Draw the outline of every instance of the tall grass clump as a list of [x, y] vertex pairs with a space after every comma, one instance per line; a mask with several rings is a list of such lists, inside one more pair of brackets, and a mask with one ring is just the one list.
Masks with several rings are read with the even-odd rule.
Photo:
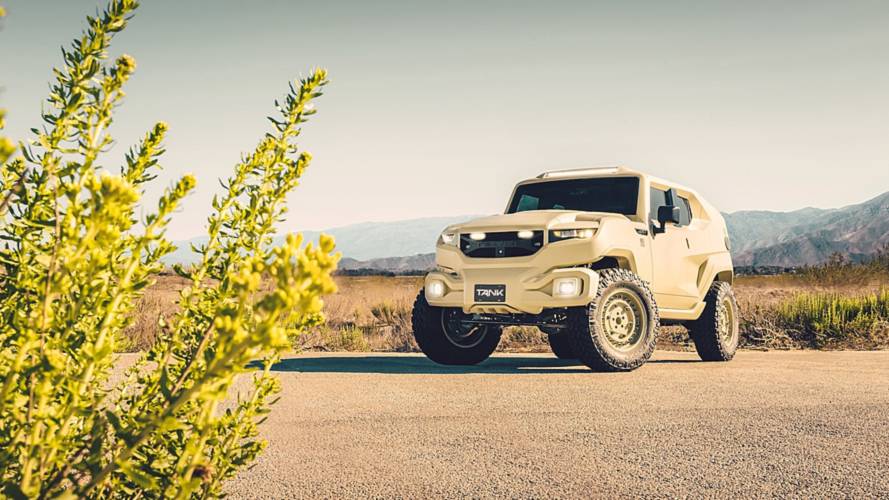
[[806, 337], [810, 338], [816, 348], [828, 347], [833, 344], [850, 343], [859, 343], [861, 347], [867, 347], [881, 336], [885, 336], [889, 327], [889, 289], [884, 289], [879, 292], [849, 296], [836, 293], [802, 294], [781, 303], [777, 308], [777, 317], [785, 328], [797, 330]]
[[862, 261], [852, 261], [842, 254], [835, 253], [825, 262], [817, 265], [800, 268], [797, 272], [797, 276], [804, 282], [810, 285], [825, 286], [864, 285], [885, 282], [889, 277], [889, 244], [879, 249], [868, 258]]
[[[187, 281], [173, 313], [157, 318], [158, 335], [140, 361], [115, 385], [110, 377], [123, 332], [132, 325], [134, 305], [162, 268], [161, 259], [175, 248], [163, 235], [174, 213], [196, 182], [189, 174], [176, 181], [163, 193], [154, 209], [139, 204], [146, 184], [156, 177], [167, 127], [158, 122], [129, 153], [115, 174], [103, 165], [103, 155], [113, 143], [107, 132], [136, 63], [130, 55], [107, 60], [111, 38], [126, 27], [137, 6], [136, 0], [112, 0], [107, 8], [88, 20], [88, 28], [62, 52], [63, 65], [57, 68], [40, 126], [32, 129], [33, 137], [13, 150], [8, 141], [0, 141], [0, 407], [0, 496], [19, 498], [82, 497], [167, 498], [220, 496], [223, 481], [251, 463], [265, 444], [257, 438], [257, 424], [266, 415], [279, 383], [269, 370], [281, 350], [290, 347], [290, 338], [321, 320], [321, 296], [335, 291], [331, 275], [336, 263], [332, 239], [323, 236], [318, 246], [303, 245], [300, 236], [289, 235], [282, 246], [271, 247], [274, 224], [284, 216], [284, 201], [310, 162], [309, 153], [297, 151], [294, 141], [327, 80], [325, 70], [316, 70], [289, 90], [272, 121], [273, 129], [238, 164], [213, 201], [207, 243], [198, 248], [200, 264], [179, 272]], [[244, 374], [256, 359], [263, 368], [252, 373], [252, 387], [221, 412], [237, 374]]]
[[398, 352], [415, 352], [419, 350], [414, 339], [411, 321], [412, 305], [411, 301], [399, 300], [395, 301], [385, 300], [371, 306], [370, 312], [373, 318], [373, 328], [381, 334], [386, 350]]

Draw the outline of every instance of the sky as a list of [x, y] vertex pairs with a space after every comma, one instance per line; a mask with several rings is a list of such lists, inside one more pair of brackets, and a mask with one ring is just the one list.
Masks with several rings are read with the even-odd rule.
[[[147, 204], [184, 172], [195, 173], [199, 185], [169, 228], [173, 239], [202, 235], [212, 195], [220, 190], [216, 179], [228, 176], [241, 154], [252, 149], [270, 124], [265, 120], [290, 81], [317, 65], [328, 69], [332, 80], [298, 143], [315, 157], [301, 184], [289, 198], [290, 212], [282, 230], [319, 229], [363, 222], [503, 211], [513, 184], [546, 170], [624, 164], [695, 188], [721, 210], [823, 208], [858, 203], [889, 189], [889, 3], [882, 1], [548, 1], [197, 1], [144, 0], [127, 30], [116, 37], [110, 55], [132, 54], [139, 64], [110, 133], [118, 141], [103, 164], [115, 172], [125, 153], [157, 120], [169, 123], [165, 169], [146, 195]], [[84, 17], [104, 3], [96, 0], [0, 0], [9, 11], [0, 31], [0, 105], [9, 111], [7, 133], [21, 139], [37, 124], [53, 66], [61, 64], [59, 50], [85, 27]]]

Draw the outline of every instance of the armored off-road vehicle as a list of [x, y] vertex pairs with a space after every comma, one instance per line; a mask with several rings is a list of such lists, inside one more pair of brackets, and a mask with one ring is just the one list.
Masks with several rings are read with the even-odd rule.
[[483, 361], [496, 349], [504, 326], [531, 325], [546, 333], [555, 356], [577, 359], [596, 371], [627, 371], [639, 367], [652, 356], [660, 324], [685, 325], [703, 361], [726, 361], [732, 359], [739, 341], [738, 307], [732, 291], [733, 273], [727, 229], [720, 213], [691, 189], [623, 167], [550, 171], [517, 184], [504, 214], [481, 218], [446, 228], [439, 237], [436, 249], [436, 270], [428, 274], [413, 308], [412, 323], [417, 344], [430, 359], [441, 364], [469, 365]]

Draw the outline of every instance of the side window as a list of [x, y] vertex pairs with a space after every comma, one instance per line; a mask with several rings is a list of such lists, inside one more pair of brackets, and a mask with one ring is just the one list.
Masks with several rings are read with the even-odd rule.
[[655, 188], [651, 188], [650, 193], [650, 218], [652, 222], [656, 223], [657, 221], [658, 208], [662, 206], [666, 206], [666, 192], [662, 190]]
[[678, 205], [680, 209], [680, 226], [686, 226], [690, 224], [692, 220], [692, 216], [691, 211], [690, 204], [688, 199], [684, 197], [679, 197], [679, 201]]

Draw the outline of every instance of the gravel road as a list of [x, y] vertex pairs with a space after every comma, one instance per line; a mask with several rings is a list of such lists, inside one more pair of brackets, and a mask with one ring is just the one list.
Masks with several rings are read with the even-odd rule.
[[701, 363], [692, 353], [660, 352], [646, 365], [633, 373], [601, 374], [547, 355], [497, 355], [476, 368], [440, 367], [415, 354], [308, 354], [286, 358], [277, 368], [283, 383], [282, 397], [262, 429], [270, 444], [253, 469], [243, 473], [227, 487], [235, 498], [450, 497], [551, 497], [704, 496], [889, 497], [889, 352], [742, 352], [730, 363]]

